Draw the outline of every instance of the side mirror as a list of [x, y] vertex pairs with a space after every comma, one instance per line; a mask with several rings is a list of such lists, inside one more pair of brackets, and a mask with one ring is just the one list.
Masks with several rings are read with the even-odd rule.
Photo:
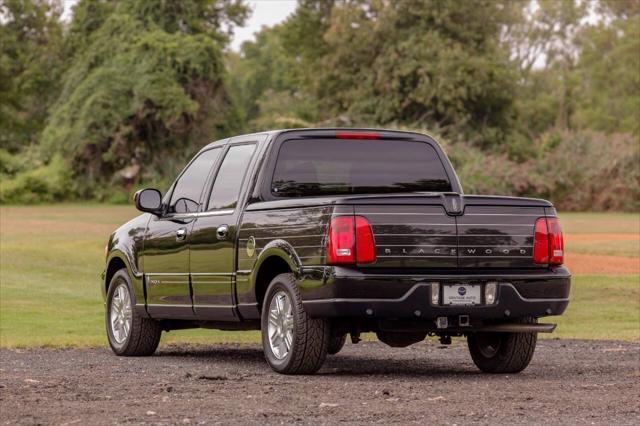
[[157, 215], [161, 213], [162, 209], [162, 195], [160, 191], [156, 189], [144, 189], [137, 191], [134, 195], [134, 199], [135, 205], [137, 209], [143, 212], [148, 212]]

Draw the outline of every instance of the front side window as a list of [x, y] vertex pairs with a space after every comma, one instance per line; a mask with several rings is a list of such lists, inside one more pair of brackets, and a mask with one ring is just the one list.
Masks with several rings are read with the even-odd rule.
[[207, 209], [208, 210], [233, 209], [237, 203], [242, 183], [255, 147], [254, 143], [247, 145], [237, 145], [230, 148], [221, 165], [213, 186]]
[[424, 142], [393, 140], [344, 140], [320, 139], [318, 140], [289, 140], [282, 143], [278, 155], [271, 187], [272, 194], [279, 197], [291, 197], [360, 194], [423, 192], [448, 192], [453, 188], [435, 148]]
[[216, 162], [220, 152], [220, 148], [215, 148], [203, 152], [197, 156], [179, 178], [175, 185], [169, 205], [170, 212], [181, 213], [188, 213], [197, 212], [199, 205], [200, 197], [207, 178], [212, 168]]

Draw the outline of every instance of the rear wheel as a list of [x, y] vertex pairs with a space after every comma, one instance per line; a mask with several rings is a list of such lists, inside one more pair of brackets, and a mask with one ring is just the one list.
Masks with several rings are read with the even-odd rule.
[[156, 321], [139, 315], [134, 309], [129, 278], [126, 269], [121, 269], [115, 273], [110, 283], [108, 291], [105, 318], [108, 340], [113, 352], [121, 356], [145, 356], [152, 355], [156, 350], [160, 340], [162, 330]]
[[[475, 333], [468, 336], [467, 340], [470, 353], [473, 360], [477, 367], [484, 372], [491, 373], [517, 373], [525, 369], [529, 364], [533, 357], [537, 340], [537, 333]], [[524, 318], [518, 322], [525, 323], [535, 323], [538, 321], [534, 318]]]
[[261, 324], [263, 348], [266, 359], [271, 368], [277, 372], [285, 374], [312, 374], [320, 369], [327, 355], [330, 333], [328, 320], [310, 318], [304, 309], [300, 295], [293, 274], [280, 274], [273, 279], [266, 293], [262, 310], [262, 320]]
[[328, 348], [328, 354], [330, 355], [334, 355], [340, 352], [344, 346], [346, 342], [347, 334], [342, 334], [344, 335], [333, 336], [333, 334], [330, 338]]

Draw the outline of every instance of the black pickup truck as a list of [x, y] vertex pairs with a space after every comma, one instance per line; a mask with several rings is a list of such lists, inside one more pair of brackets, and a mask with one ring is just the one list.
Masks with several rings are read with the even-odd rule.
[[363, 129], [300, 129], [251, 134], [213, 142], [202, 149], [184, 169], [164, 196], [156, 188], [137, 191], [134, 204], [144, 213], [117, 229], [109, 239], [101, 288], [105, 301], [106, 327], [111, 348], [117, 355], [150, 355], [156, 350], [162, 331], [200, 327], [227, 330], [261, 330], [266, 361], [277, 373], [306, 374], [318, 371], [327, 355], [339, 352], [348, 336], [356, 344], [362, 332], [375, 332], [379, 340], [393, 347], [403, 347], [436, 335], [444, 345], [455, 336], [466, 336], [472, 360], [483, 372], [512, 373], [523, 370], [532, 359], [538, 332], [552, 332], [555, 324], [538, 324], [539, 317], [562, 314], [569, 302], [570, 273], [563, 265], [563, 238], [553, 204], [539, 199], [465, 195], [451, 164], [438, 144], [429, 136], [409, 132]]

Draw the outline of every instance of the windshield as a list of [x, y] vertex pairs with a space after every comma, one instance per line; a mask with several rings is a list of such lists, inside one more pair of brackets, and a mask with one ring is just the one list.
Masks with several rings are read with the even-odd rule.
[[423, 192], [449, 192], [453, 188], [435, 149], [425, 142], [390, 140], [347, 140], [319, 139], [317, 140], [287, 140], [280, 146], [271, 189], [274, 196], [285, 197], [318, 196], [326, 195]]

